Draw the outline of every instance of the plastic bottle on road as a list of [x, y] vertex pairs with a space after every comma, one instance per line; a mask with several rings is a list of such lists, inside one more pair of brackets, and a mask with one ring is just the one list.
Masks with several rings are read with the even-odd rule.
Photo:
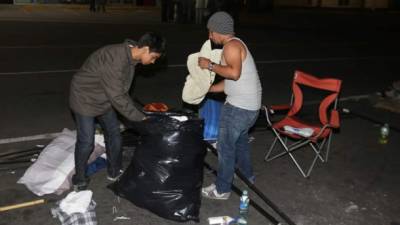
[[386, 123], [380, 128], [380, 132], [379, 143], [382, 144], [386, 144], [388, 143], [389, 133], [390, 129], [388, 124]]
[[249, 204], [250, 198], [249, 200], [248, 191], [246, 190], [244, 190], [240, 199], [239, 212], [239, 216], [237, 220], [237, 224], [240, 225], [246, 225], [248, 224], [247, 219], [248, 221]]

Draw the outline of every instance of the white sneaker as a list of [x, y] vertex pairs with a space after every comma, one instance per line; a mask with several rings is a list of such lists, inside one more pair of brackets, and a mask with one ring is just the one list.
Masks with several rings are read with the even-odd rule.
[[216, 191], [216, 186], [215, 184], [211, 184], [210, 186], [203, 188], [202, 189], [202, 196], [206, 198], [220, 200], [225, 200], [229, 199], [230, 195], [230, 192], [222, 193], [218, 193], [217, 189]]
[[217, 188], [216, 187], [216, 186], [213, 182], [212, 184], [206, 187], [202, 188], [202, 193], [210, 192], [211, 191]]
[[123, 173], [125, 171], [122, 170], [121, 169], [115, 177], [113, 177], [109, 175], [107, 177], [108, 180], [115, 182], [115, 181], [119, 180], [119, 179]]

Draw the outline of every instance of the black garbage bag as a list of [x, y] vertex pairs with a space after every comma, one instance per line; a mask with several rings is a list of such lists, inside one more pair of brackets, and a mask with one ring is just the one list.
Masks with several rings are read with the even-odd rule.
[[[132, 127], [140, 133], [141, 137], [131, 162], [127, 169], [118, 181], [109, 187], [118, 195], [127, 199], [137, 206], [144, 208], [164, 218], [181, 222], [192, 220], [198, 222], [201, 203], [201, 191], [203, 175], [203, 163], [206, 152], [206, 148], [203, 141], [203, 120], [193, 116], [167, 112], [163, 113], [158, 112], [149, 114], [147, 119], [138, 123], [131, 123]], [[187, 116], [188, 120], [184, 121], [180, 121], [174, 118], [174, 116]]]

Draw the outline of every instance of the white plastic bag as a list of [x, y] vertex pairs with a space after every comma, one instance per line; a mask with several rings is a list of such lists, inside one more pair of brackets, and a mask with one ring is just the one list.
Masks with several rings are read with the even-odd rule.
[[[35, 163], [31, 165], [17, 182], [18, 183], [23, 184], [36, 195], [41, 196], [47, 194], [61, 194], [65, 191], [71, 189], [71, 178], [74, 173], [74, 169], [75, 165], [74, 160], [74, 156], [76, 137], [76, 131], [71, 131], [65, 128], [60, 135], [44, 148]], [[96, 144], [93, 152], [90, 157], [89, 162], [93, 161], [105, 151], [104, 148]]]

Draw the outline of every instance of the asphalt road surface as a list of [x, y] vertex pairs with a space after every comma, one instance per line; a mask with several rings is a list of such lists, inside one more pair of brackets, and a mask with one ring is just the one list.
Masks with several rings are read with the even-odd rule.
[[[118, 15], [118, 20], [113, 20], [113, 13], [99, 21], [87, 19], [68, 21], [68, 13], [62, 19], [54, 20], [49, 16], [46, 21], [37, 21], [24, 18], [0, 20], [0, 139], [24, 137], [41, 134], [59, 132], [64, 128], [75, 129], [68, 107], [68, 92], [70, 79], [90, 53], [104, 45], [121, 42], [126, 38], [138, 39], [145, 31], [157, 31], [167, 38], [167, 56], [163, 61], [149, 68], [139, 68], [131, 93], [143, 102], [163, 102], [176, 109], [182, 107], [181, 92], [187, 73], [186, 59], [189, 54], [198, 51], [208, 35], [204, 25], [176, 24], [163, 24], [147, 20], [144, 12], [140, 17]], [[281, 11], [243, 21], [236, 29], [237, 36], [244, 40], [254, 57], [263, 84], [263, 104], [288, 103], [290, 95], [290, 83], [296, 69], [321, 77], [335, 77], [343, 80], [342, 98], [344, 104], [369, 114], [368, 102], [354, 101], [387, 88], [394, 80], [399, 80], [400, 44], [399, 14], [360, 12], [356, 13], [324, 12], [297, 12]], [[400, 222], [400, 190], [398, 157], [399, 135], [394, 131], [387, 146], [376, 145], [378, 126], [357, 117], [345, 117], [331, 160], [327, 165], [317, 167], [315, 175], [308, 179], [302, 178], [288, 159], [267, 164], [261, 160], [265, 150], [272, 140], [270, 131], [253, 133], [254, 163], [259, 187], [273, 199], [297, 224], [394, 225]], [[94, 197], [98, 204], [96, 213], [100, 224], [176, 224], [160, 218], [123, 200], [121, 204], [122, 210], [132, 220], [113, 222], [112, 205], [116, 204], [113, 195], [105, 186], [105, 173], [99, 173], [93, 180]], [[0, 224], [55, 224], [60, 223], [51, 217], [46, 205], [1, 214]], [[22, 186], [14, 184], [24, 170], [18, 169], [12, 173], [6, 169], [2, 171], [5, 181], [0, 187], [0, 205], [29, 200], [35, 197]], [[235, 214], [238, 206], [238, 196], [233, 196], [228, 202], [203, 200], [200, 224], [207, 224], [206, 217]], [[28, 147], [37, 142], [0, 144], [0, 152]], [[268, 224], [267, 220], [252, 209], [250, 224]], [[374, 118], [386, 118], [399, 122], [397, 113], [378, 112]], [[206, 173], [205, 184], [212, 182], [212, 175]], [[208, 160], [215, 162], [212, 156], [208, 156]], [[91, 15], [83, 13], [82, 19]]]

